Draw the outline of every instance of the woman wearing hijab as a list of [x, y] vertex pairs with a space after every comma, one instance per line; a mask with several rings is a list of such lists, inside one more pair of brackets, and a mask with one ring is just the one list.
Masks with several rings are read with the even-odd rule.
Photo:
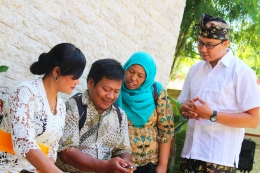
[[[128, 118], [129, 134], [132, 151], [132, 161], [130, 161], [138, 167], [135, 173], [149, 173], [153, 172], [162, 173], [166, 173], [172, 137], [173, 137], [174, 125], [173, 116], [169, 100], [168, 100], [166, 91], [159, 82], [155, 82], [156, 70], [156, 65], [152, 57], [147, 52], [135, 52], [128, 60], [123, 67], [126, 73], [124, 83], [122, 87], [120, 95], [116, 102], [126, 113]], [[159, 95], [157, 99], [155, 95]]]

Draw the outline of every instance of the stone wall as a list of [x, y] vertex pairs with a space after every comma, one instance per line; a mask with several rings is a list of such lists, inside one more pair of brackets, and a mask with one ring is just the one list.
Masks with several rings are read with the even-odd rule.
[[114, 58], [118, 60], [123, 64], [135, 51], [145, 51], [149, 53], [154, 57], [157, 64], [158, 72], [156, 78], [163, 83], [166, 88], [169, 76], [183, 14], [186, 0], [153, 0], [149, 1], [135, 0], [76, 0], [72, 1], [68, 0], [0, 0], [0, 65], [6, 65], [10, 67], [7, 73], [0, 73], [0, 92], [7, 93], [11, 91], [18, 82], [38, 77], [29, 73], [29, 66], [36, 60], [41, 53], [49, 51], [51, 47], [62, 42], [71, 42], [81, 49], [87, 59], [87, 65], [81, 80], [81, 84], [77, 87], [75, 92], [82, 91], [86, 88], [86, 78], [90, 65], [96, 60], [102, 58]]

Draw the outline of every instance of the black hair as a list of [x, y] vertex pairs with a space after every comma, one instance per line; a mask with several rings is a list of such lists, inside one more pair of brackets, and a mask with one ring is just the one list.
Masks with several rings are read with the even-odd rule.
[[94, 86], [100, 81], [101, 81], [103, 77], [104, 77], [111, 80], [123, 81], [124, 80], [125, 72], [121, 64], [117, 61], [113, 59], [107, 58], [109, 59], [101, 59], [96, 61], [92, 64], [91, 68], [87, 77], [87, 82], [91, 77], [94, 81]]
[[52, 72], [53, 69], [58, 66], [60, 69], [60, 75], [64, 76], [67, 75], [73, 75], [75, 79], [79, 79], [83, 72], [86, 65], [86, 61], [85, 57], [81, 51], [81, 50], [74, 46], [73, 44], [69, 43], [60, 43], [52, 48], [48, 53], [43, 53], [39, 56], [38, 61], [34, 62], [31, 66], [30, 69], [31, 73], [39, 75], [45, 74], [47, 75]]
[[206, 17], [204, 20], [204, 24], [209, 23], [207, 22], [214, 21], [221, 22], [227, 24], [227, 22], [223, 19], [219, 17]]

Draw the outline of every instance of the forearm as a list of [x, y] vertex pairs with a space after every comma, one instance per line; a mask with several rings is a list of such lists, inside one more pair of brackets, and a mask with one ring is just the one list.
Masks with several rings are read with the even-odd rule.
[[62, 173], [62, 171], [57, 168], [44, 154], [44, 153], [39, 150], [31, 150], [27, 153], [26, 154], [26, 159], [38, 170], [42, 173]]
[[61, 157], [62, 161], [80, 170], [86, 172], [101, 172], [104, 170], [103, 166], [106, 161], [104, 160], [100, 160], [93, 158], [77, 149], [72, 147], [69, 148], [59, 153], [60, 157]]
[[56, 161], [52, 158], [49, 158], [49, 161], [53, 164], [55, 164]]
[[170, 150], [171, 144], [171, 140], [166, 143], [160, 143], [159, 146], [159, 160], [158, 165], [160, 165], [164, 167], [167, 167], [168, 161]]
[[109, 173], [115, 172], [126, 173], [131, 173], [131, 171], [124, 168], [128, 165], [125, 160], [121, 159], [122, 158], [117, 157], [107, 160], [100, 160], [92, 157], [86, 154], [75, 148], [71, 147], [59, 153], [60, 157], [61, 156], [62, 161], [82, 171], [86, 172], [90, 172]]
[[[258, 126], [259, 120], [259, 107], [255, 107], [248, 110], [244, 112], [236, 113], [228, 113], [216, 110], [217, 112], [217, 122], [224, 125], [237, 128], [255, 128]], [[188, 111], [182, 113], [184, 114], [190, 116], [188, 117], [196, 116], [199, 118], [203, 119], [210, 120], [210, 118], [213, 114], [213, 110], [205, 101], [198, 97], [196, 100], [193, 99], [193, 105], [186, 107]], [[202, 104], [198, 104], [194, 102], [194, 101], [198, 101]]]
[[218, 112], [217, 114], [217, 118], [218, 116], [217, 122], [224, 125], [232, 127], [241, 128], [255, 128], [258, 126], [259, 122], [258, 108], [257, 110], [253, 110], [249, 112], [251, 113], [247, 112], [241, 113], [237, 113], [231, 114], [233, 113], [228, 113]]

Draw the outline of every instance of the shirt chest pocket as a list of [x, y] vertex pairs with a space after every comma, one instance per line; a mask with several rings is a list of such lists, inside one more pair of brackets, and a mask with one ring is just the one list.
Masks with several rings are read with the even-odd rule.
[[235, 97], [235, 90], [234, 83], [232, 82], [226, 82], [222, 85], [221, 90], [221, 97], [224, 98], [231, 99]]
[[237, 104], [236, 93], [236, 89], [234, 85], [234, 83], [228, 82], [226, 84], [225, 82], [221, 88], [221, 93], [219, 101], [220, 105], [223, 105], [219, 108], [224, 109], [229, 109], [236, 106]]

